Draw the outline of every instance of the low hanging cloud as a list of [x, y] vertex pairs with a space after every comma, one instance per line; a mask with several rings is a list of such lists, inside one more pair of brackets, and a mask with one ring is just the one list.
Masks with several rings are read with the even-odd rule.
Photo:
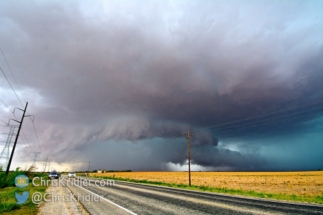
[[133, 119], [128, 119], [121, 121], [116, 121], [110, 124], [106, 125], [98, 137], [98, 141], [118, 140], [116, 141], [125, 140], [132, 141], [136, 141], [144, 139], [151, 139], [156, 137], [165, 138], [177, 138], [184, 131], [189, 129], [189, 125], [182, 125], [176, 124], [169, 122], [156, 122], [141, 118], [131, 118]]
[[[64, 153], [75, 154], [77, 160], [79, 150], [87, 159], [95, 160], [98, 153], [110, 144], [120, 153], [130, 153], [135, 150], [129, 147], [128, 142], [152, 155], [144, 157], [132, 169], [166, 168], [164, 164], [170, 163], [184, 165], [187, 158], [177, 143], [186, 141], [182, 134], [188, 131], [192, 131], [192, 162], [198, 165], [215, 168], [219, 166], [234, 169], [266, 169], [275, 149], [268, 151], [268, 156], [260, 153], [268, 139], [274, 139], [279, 136], [287, 137], [297, 133], [305, 137], [308, 132], [317, 132], [317, 123], [322, 114], [323, 93], [322, 89], [323, 69], [322, 20], [319, 9], [323, 5], [319, 2], [312, 4], [301, 1], [294, 5], [289, 2], [197, 2], [151, 2], [144, 5], [140, 2], [129, 2], [97, 1], [91, 4], [85, 1], [73, 2], [55, 2], [33, 1], [25, 2], [6, 1], [0, 3], [0, 44], [20, 87], [21, 95], [30, 103], [28, 110], [35, 115], [44, 157], [54, 154], [60, 154], [58, 161], [64, 162]], [[4, 77], [0, 76], [0, 97], [11, 108], [19, 105]], [[31, 124], [24, 128], [29, 139], [36, 143]], [[1, 56], [0, 65], [13, 83], [5, 59]], [[262, 114], [287, 109], [295, 106], [292, 110], [261, 118]], [[123, 165], [135, 165], [132, 161], [138, 153], [123, 160]], [[159, 148], [156, 144], [174, 143], [171, 147]], [[3, 121], [7, 121], [11, 114], [1, 112]], [[234, 149], [225, 148], [232, 142], [240, 146]], [[253, 121], [243, 121], [251, 117]], [[148, 162], [153, 157], [158, 159]], [[233, 121], [237, 123], [226, 124]]]

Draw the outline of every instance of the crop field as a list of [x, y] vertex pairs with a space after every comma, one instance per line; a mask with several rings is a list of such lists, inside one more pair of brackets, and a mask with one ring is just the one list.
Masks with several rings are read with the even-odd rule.
[[[251, 191], [274, 194], [282, 194], [302, 196], [312, 197], [323, 196], [323, 171], [308, 171], [306, 172], [191, 172], [191, 179], [192, 185], [213, 187], [216, 188], [223, 188], [247, 191]], [[104, 176], [128, 179], [143, 180], [169, 183], [174, 184], [188, 184], [188, 172], [112, 172], [110, 173], [92, 173], [91, 176]]]

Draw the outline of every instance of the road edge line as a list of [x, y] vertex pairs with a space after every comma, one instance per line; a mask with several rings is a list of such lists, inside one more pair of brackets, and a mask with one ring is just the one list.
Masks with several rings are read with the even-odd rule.
[[92, 194], [97, 196], [113, 205], [124, 210], [129, 213], [133, 215], [137, 215], [137, 214], [117, 204], [113, 202], [112, 201], [105, 198], [91, 191], [80, 186], [74, 184], [74, 185], [87, 191]]

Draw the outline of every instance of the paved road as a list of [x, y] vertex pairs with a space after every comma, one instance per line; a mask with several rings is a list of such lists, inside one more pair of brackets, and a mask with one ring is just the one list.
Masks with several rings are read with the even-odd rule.
[[[297, 204], [274, 201], [267, 201], [260, 199], [236, 197], [232, 196], [203, 192], [190, 191], [186, 190], [155, 186], [116, 181], [114, 186], [95, 186], [93, 180], [91, 183], [82, 185], [82, 183], [70, 183], [68, 187], [75, 195], [75, 197], [80, 197], [80, 201], [86, 210], [91, 214], [181, 214], [272, 214], [323, 214], [323, 206], [306, 204]], [[83, 178], [84, 181], [90, 178]]]

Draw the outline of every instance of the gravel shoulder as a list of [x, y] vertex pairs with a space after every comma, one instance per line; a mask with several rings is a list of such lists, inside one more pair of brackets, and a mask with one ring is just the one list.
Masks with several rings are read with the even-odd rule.
[[51, 200], [50, 201], [44, 202], [42, 202], [39, 206], [39, 211], [38, 215], [59, 214], [83, 215], [87, 215], [89, 214], [78, 201], [74, 198], [73, 199], [73, 195], [71, 192], [67, 187], [63, 186], [49, 186], [46, 191], [46, 193], [50, 193], [52, 194], [46, 198]]

